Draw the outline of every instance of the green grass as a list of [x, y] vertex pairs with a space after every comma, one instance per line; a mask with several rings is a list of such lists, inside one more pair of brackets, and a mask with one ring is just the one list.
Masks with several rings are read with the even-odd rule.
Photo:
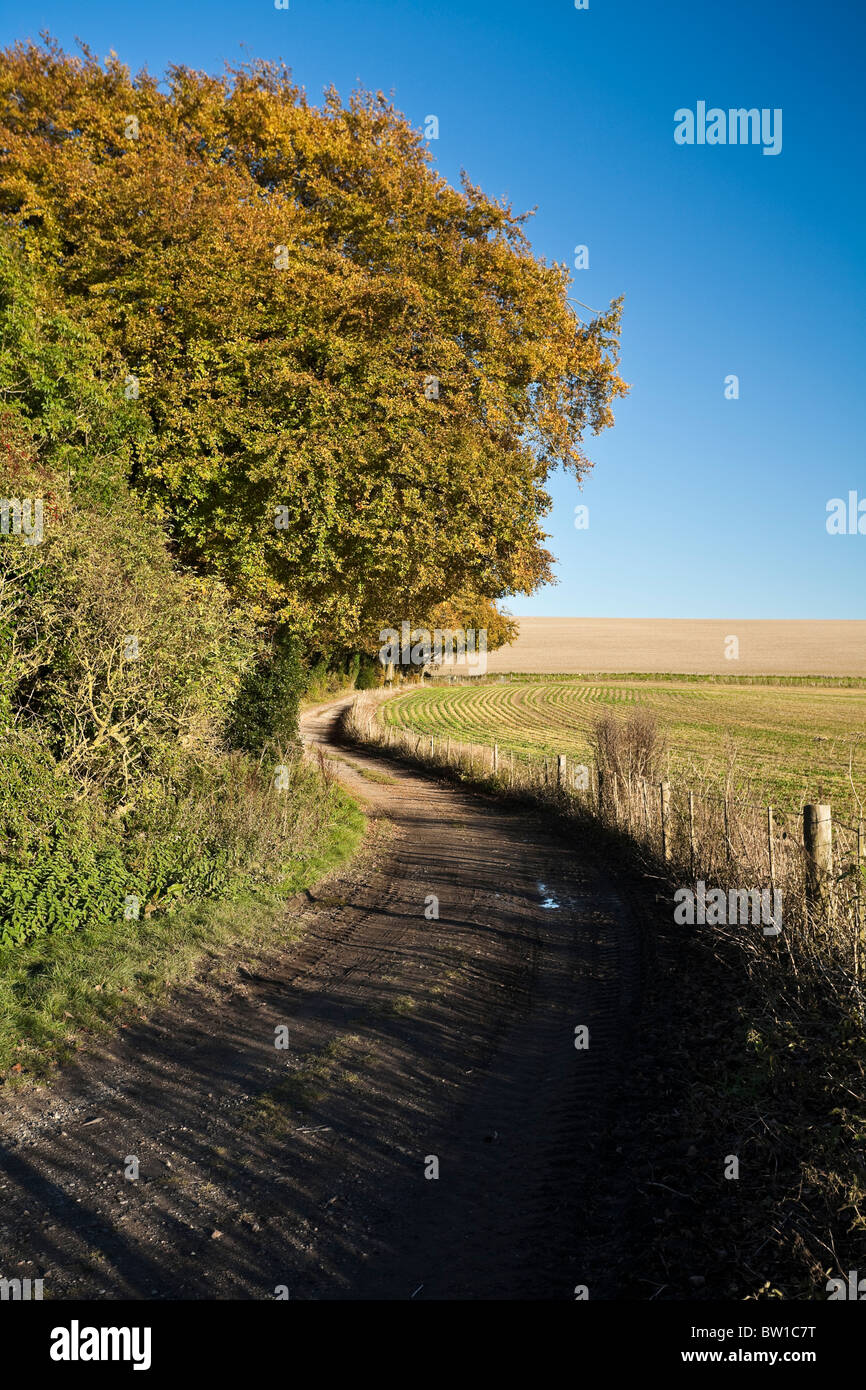
[[655, 712], [667, 735], [671, 776], [682, 782], [707, 780], [721, 785], [732, 762], [735, 783], [783, 808], [797, 809], [804, 801], [829, 800], [841, 811], [853, 812], [855, 803], [847, 771], [851, 756], [857, 793], [866, 800], [866, 685], [816, 678], [779, 681], [768, 677], [762, 685], [752, 680], [630, 675], [556, 679], [488, 680], [468, 686], [422, 688], [401, 694], [383, 705], [384, 722], [461, 741], [499, 744], [500, 749], [520, 755], [565, 755], [582, 762], [590, 762], [589, 732], [595, 715], [605, 707], [623, 710], [642, 704]]
[[362, 1045], [360, 1036], [352, 1034], [335, 1038], [320, 1051], [308, 1055], [302, 1064], [287, 1074], [285, 1078], [255, 1098], [247, 1123], [248, 1128], [266, 1132], [278, 1137], [289, 1132], [297, 1115], [309, 1112], [319, 1102], [327, 1087], [337, 1077], [344, 1082], [351, 1084], [357, 1080], [357, 1076], [341, 1065], [352, 1057], [357, 1058]]
[[373, 769], [367, 768], [345, 756], [329, 753], [329, 761], [342, 763], [350, 768], [366, 780], [380, 784], [396, 784], [397, 778]]
[[93, 924], [71, 934], [42, 934], [23, 944], [0, 949], [0, 1077], [7, 1082], [44, 1078], [87, 1037], [110, 1029], [125, 1019], [142, 1016], [173, 987], [190, 981], [203, 964], [240, 945], [255, 953], [287, 942], [286, 899], [321, 880], [354, 854], [364, 834], [365, 817], [344, 792], [332, 788], [332, 814], [312, 846], [275, 866], [271, 884], [224, 899], [205, 899], [176, 911], [135, 920]]

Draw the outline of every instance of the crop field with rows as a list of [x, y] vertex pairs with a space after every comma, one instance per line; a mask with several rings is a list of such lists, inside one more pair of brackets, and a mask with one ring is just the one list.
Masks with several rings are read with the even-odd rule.
[[564, 754], [583, 763], [590, 760], [589, 735], [594, 717], [606, 707], [614, 711], [643, 705], [655, 713], [666, 737], [670, 776], [678, 781], [722, 785], [730, 772], [734, 787], [792, 810], [806, 801], [829, 800], [841, 810], [857, 809], [856, 795], [866, 800], [866, 684], [733, 684], [636, 676], [631, 678], [585, 677], [562, 679], [483, 680], [464, 685], [415, 688], [386, 701], [381, 714], [385, 723], [461, 741], [498, 744], [501, 750], [524, 756]]

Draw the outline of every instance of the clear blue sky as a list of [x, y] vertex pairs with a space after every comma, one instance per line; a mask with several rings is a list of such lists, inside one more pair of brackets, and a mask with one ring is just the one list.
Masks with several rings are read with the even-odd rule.
[[[48, 29], [69, 49], [78, 35], [102, 56], [113, 47], [124, 62], [160, 74], [172, 60], [211, 71], [244, 57], [283, 57], [313, 100], [332, 81], [345, 96], [355, 84], [388, 92], [419, 128], [430, 113], [440, 117], [440, 139], [430, 143], [440, 172], [455, 181], [462, 167], [490, 194], [507, 195], [517, 209], [538, 208], [527, 230], [539, 255], [572, 264], [576, 243], [589, 246], [590, 269], [575, 272], [574, 296], [597, 308], [625, 294], [622, 373], [633, 386], [612, 430], [589, 443], [596, 465], [581, 494], [571, 479], [555, 478], [549, 528], [560, 584], [511, 605], [516, 613], [662, 617], [866, 618], [866, 535], [828, 536], [826, 501], [854, 490], [866, 500], [864, 357], [864, 68], [866, 13], [855, 0], [725, 0], [595, 0], [582, 12], [569, 0], [292, 0], [289, 10], [276, 10], [271, 0], [25, 3], [2, 19], [3, 43]], [[712, 107], [783, 108], [783, 151], [766, 157], [759, 146], [676, 146], [673, 112], [701, 101]], [[590, 529], [573, 529], [576, 503], [590, 506]], [[740, 399], [724, 399], [726, 375], [739, 376]]]

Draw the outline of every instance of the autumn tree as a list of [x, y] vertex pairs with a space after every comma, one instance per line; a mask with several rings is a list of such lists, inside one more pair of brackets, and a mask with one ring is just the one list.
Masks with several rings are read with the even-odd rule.
[[321, 647], [376, 647], [380, 627], [429, 620], [439, 604], [479, 611], [509, 594], [531, 592], [551, 575], [542, 522], [550, 504], [545, 482], [558, 465], [581, 478], [589, 466], [583, 437], [612, 423], [612, 402], [626, 390], [617, 372], [620, 303], [586, 323], [570, 307], [568, 271], [533, 255], [524, 231], [525, 218], [467, 181], [453, 189], [434, 170], [422, 137], [382, 94], [355, 93], [345, 106], [332, 90], [314, 107], [283, 66], [260, 62], [212, 77], [180, 67], [170, 69], [163, 89], [147, 71], [133, 77], [116, 58], [72, 57], [50, 42], [14, 46], [0, 57], [0, 214], [30, 257], [53, 266], [71, 314], [82, 317], [123, 364], [124, 394], [150, 417], [131, 465], [131, 478], [172, 530], [182, 560], [223, 579], [256, 621], [280, 625]]

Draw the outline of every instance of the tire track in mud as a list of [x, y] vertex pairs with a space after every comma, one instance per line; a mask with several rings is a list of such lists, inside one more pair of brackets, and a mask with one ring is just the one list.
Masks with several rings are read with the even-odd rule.
[[[348, 763], [333, 742], [341, 701], [306, 714], [303, 734], [367, 810], [375, 831], [356, 862], [286, 909], [292, 939], [264, 956], [178, 992], [154, 1018], [81, 1055], [48, 1092], [5, 1098], [0, 1110], [0, 1274], [43, 1277], [48, 1297], [271, 1298], [279, 1285], [300, 1299], [571, 1299], [591, 1268], [591, 1298], [616, 1297], [604, 1281], [623, 1236], [614, 1214], [595, 1211], [620, 1078], [627, 1067], [640, 978], [639, 932], [627, 900], [592, 854], [525, 809], [503, 805], [353, 747]], [[127, 1155], [139, 1155], [141, 1179], [126, 1183], [122, 1165]], [[275, 1052], [274, 1027], [289, 1027], [290, 1050]], [[574, 1048], [575, 1027], [589, 1028], [589, 1049]], [[389, 772], [387, 783], [364, 778], [362, 770]], [[424, 915], [432, 894], [438, 899], [438, 918]], [[439, 1179], [424, 1178], [435, 1156]]]

